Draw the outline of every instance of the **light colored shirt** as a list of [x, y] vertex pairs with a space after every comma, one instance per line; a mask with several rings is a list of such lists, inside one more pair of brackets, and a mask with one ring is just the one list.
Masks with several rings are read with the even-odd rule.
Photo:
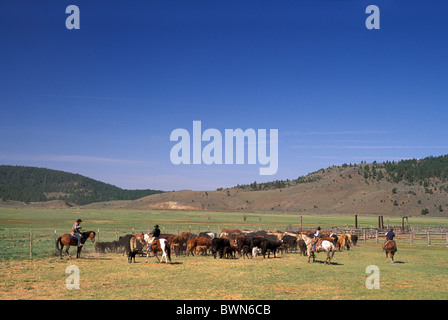
[[81, 230], [78, 230], [82, 227], [80, 227], [78, 222], [76, 222], [73, 226], [72, 231], [74, 232], [78, 232]]

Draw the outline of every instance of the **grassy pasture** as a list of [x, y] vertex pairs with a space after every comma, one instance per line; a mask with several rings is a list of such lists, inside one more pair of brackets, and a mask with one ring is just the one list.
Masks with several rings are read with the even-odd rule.
[[[306, 257], [291, 252], [274, 259], [215, 259], [209, 256], [172, 257], [173, 264], [158, 264], [156, 258], [151, 258], [147, 264], [144, 257], [137, 257], [137, 263], [128, 264], [126, 257], [116, 254], [95, 254], [92, 243], [88, 242], [85, 248], [87, 252], [82, 259], [62, 260], [54, 256], [54, 230], [61, 234], [69, 231], [74, 220], [79, 217], [85, 221], [83, 225], [86, 230], [101, 230], [101, 242], [114, 240], [116, 227], [123, 234], [129, 233], [133, 227], [137, 233], [141, 227], [145, 231], [156, 223], [165, 228], [167, 232], [188, 231], [190, 227], [196, 233], [198, 225], [202, 231], [225, 227], [272, 229], [276, 228], [283, 229], [288, 225], [298, 225], [298, 216], [267, 214], [246, 214], [245, 222], [241, 213], [203, 212], [142, 211], [58, 209], [35, 210], [13, 209], [0, 209], [0, 299], [161, 299], [232, 299], [267, 300], [325, 299], [448, 299], [447, 247], [443, 246], [410, 245], [406, 242], [399, 241], [395, 264], [387, 263], [380, 245], [373, 241], [361, 242], [349, 251], [336, 252], [332, 266], [323, 265], [324, 253], [318, 253], [316, 263], [307, 264]], [[303, 215], [304, 227], [353, 225], [353, 216]], [[80, 271], [80, 290], [68, 290], [65, 286], [65, 280], [70, 275], [64, 272], [69, 265], [76, 265]], [[365, 283], [368, 275], [365, 268], [370, 265], [378, 266], [380, 273], [380, 289], [367, 289]], [[447, 218], [411, 217], [410, 224], [448, 224]], [[362, 226], [375, 225], [377, 216], [357, 216]], [[36, 237], [33, 247], [33, 260], [29, 260], [29, 232], [31, 228]], [[400, 225], [402, 219], [390, 217], [390, 223]]]

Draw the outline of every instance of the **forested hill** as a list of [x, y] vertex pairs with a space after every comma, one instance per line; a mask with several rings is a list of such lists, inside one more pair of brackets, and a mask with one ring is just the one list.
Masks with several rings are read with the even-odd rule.
[[[420, 186], [428, 187], [434, 179], [441, 183], [448, 182], [448, 155], [436, 156], [438, 157], [431, 156], [421, 159], [413, 159], [380, 163], [374, 162], [370, 164], [363, 163], [359, 164], [342, 164], [341, 169], [351, 167], [357, 168], [357, 173], [363, 177], [367, 183], [374, 181], [386, 181], [392, 183], [419, 183]], [[301, 176], [294, 180], [278, 180], [270, 182], [259, 183], [255, 182], [247, 185], [238, 185], [233, 188], [254, 191], [280, 189], [298, 185], [299, 184], [315, 182], [323, 178], [326, 170], [331, 169], [330, 168], [318, 170], [305, 176]], [[448, 186], [442, 186], [443, 189], [448, 189]]]
[[102, 182], [77, 174], [43, 168], [20, 166], [14, 166], [0, 165], [0, 201], [13, 200], [27, 202], [34, 202], [54, 200], [62, 200], [69, 204], [82, 205], [97, 202], [116, 200], [133, 200], [157, 193], [161, 193], [164, 191], [147, 189], [145, 190], [127, 190]]

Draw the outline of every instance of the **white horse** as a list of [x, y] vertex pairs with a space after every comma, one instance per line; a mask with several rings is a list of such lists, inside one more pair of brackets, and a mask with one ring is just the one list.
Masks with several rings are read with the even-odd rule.
[[[329, 263], [327, 264], [331, 265], [331, 260], [334, 255], [335, 251], [335, 247], [333, 243], [327, 240], [322, 240], [321, 243], [316, 245], [316, 252], [320, 252], [324, 251], [327, 253], [327, 257], [324, 263], [325, 264]], [[305, 242], [307, 246], [308, 264], [310, 261], [311, 254], [313, 257], [313, 263], [315, 260], [315, 256], [312, 241], [313, 243], [313, 238], [308, 236], [304, 234], [301, 234], [302, 238]], [[330, 255], [331, 252], [331, 257]]]
[[[167, 240], [163, 238], [159, 238], [157, 244], [152, 243], [151, 247], [151, 251], [155, 254], [154, 255], [158, 260], [161, 264], [163, 261], [164, 256], [165, 258], [166, 263], [168, 263], [168, 259], [171, 263], [170, 250], [170, 246]], [[149, 254], [150, 251], [149, 246], [149, 242], [151, 238], [148, 234], [144, 234], [144, 240], [146, 244], [147, 248], [147, 257], [146, 262], [148, 262]], [[157, 253], [158, 251], [162, 251], [162, 258], [160, 259], [158, 258]]]

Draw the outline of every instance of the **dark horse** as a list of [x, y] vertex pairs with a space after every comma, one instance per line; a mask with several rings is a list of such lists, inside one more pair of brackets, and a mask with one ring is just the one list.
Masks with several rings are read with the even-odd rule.
[[384, 249], [386, 253], [386, 260], [387, 262], [390, 255], [391, 261], [393, 264], [394, 262], [394, 254], [396, 253], [397, 249], [397, 247], [395, 241], [391, 240], [389, 240], [385, 243], [384, 248]]
[[[76, 246], [78, 245], [78, 241], [77, 239], [73, 239], [69, 233], [63, 235], [56, 240], [56, 247], [59, 251], [61, 260], [62, 258], [62, 251], [64, 246], [66, 246], [66, 250], [65, 251], [67, 255], [71, 258], [69, 251], [70, 246]], [[95, 240], [95, 232], [93, 231], [88, 231], [86, 232], [82, 232], [81, 235], [82, 235], [81, 244], [84, 245], [84, 244], [89, 237], [93, 243]], [[77, 247], [77, 253], [76, 257], [80, 259], [80, 254], [83, 246], [79, 246], [81, 247]]]

